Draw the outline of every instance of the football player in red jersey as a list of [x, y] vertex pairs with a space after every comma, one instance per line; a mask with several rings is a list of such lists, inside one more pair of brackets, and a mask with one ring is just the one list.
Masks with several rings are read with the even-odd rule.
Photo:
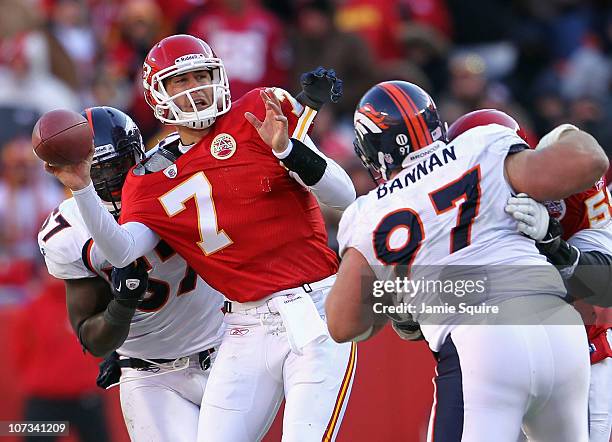
[[349, 177], [339, 166], [316, 149], [306, 134], [318, 108], [328, 101], [337, 101], [342, 88], [333, 71], [320, 68], [303, 76], [299, 101], [281, 89], [255, 89], [232, 103], [223, 63], [203, 40], [187, 35], [174, 35], [161, 41], [150, 50], [143, 67], [145, 96], [159, 121], [175, 126], [178, 132], [161, 141], [152, 155], [128, 174], [122, 193], [121, 227], [102, 207], [89, 178], [90, 161], [60, 168], [46, 167], [72, 190], [86, 225], [101, 251], [115, 267], [123, 267], [152, 249], [161, 237], [184, 257], [202, 278], [227, 297], [225, 322], [227, 329], [206, 389], [202, 413], [202, 440], [225, 441], [251, 441], [263, 438], [285, 396], [284, 440], [333, 440], [339, 428], [354, 375], [356, 356], [354, 344], [337, 344], [328, 337], [323, 304], [338, 267], [336, 255], [327, 247], [327, 235], [317, 201], [342, 210], [354, 200], [355, 192]]

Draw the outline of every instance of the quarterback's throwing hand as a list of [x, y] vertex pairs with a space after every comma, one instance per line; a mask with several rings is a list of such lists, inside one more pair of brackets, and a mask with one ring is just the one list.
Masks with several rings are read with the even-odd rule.
[[545, 206], [529, 197], [528, 195], [522, 193], [514, 197], [509, 198], [505, 210], [507, 213], [511, 214], [516, 221], [518, 221], [517, 230], [529, 237], [537, 241], [543, 240], [547, 233], [549, 225], [549, 215]]
[[288, 121], [283, 113], [279, 99], [274, 93], [273, 89], [268, 88], [259, 92], [264, 103], [266, 112], [265, 118], [263, 122], [258, 120], [256, 116], [249, 112], [245, 112], [245, 118], [254, 126], [262, 140], [272, 148], [275, 152], [280, 153], [284, 151], [289, 146], [288, 125]]
[[124, 306], [135, 308], [138, 304], [145, 296], [148, 284], [148, 273], [144, 261], [140, 259], [123, 268], [119, 268], [113, 267], [111, 275], [112, 289], [115, 300]]
[[332, 69], [327, 69], [319, 66], [317, 69], [302, 74], [300, 79], [302, 90], [296, 97], [299, 102], [318, 111], [325, 103], [330, 102], [337, 103], [343, 95], [343, 81], [336, 77], [336, 72]]
[[55, 166], [45, 162], [44, 165], [46, 171], [54, 175], [61, 183], [72, 191], [76, 191], [85, 188], [91, 181], [90, 172], [93, 155], [93, 150], [87, 158], [79, 163], [60, 166]]

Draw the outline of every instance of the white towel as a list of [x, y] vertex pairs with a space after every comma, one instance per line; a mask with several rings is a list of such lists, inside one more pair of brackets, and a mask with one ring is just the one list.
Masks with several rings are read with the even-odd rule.
[[319, 314], [315, 305], [311, 297], [305, 293], [277, 296], [269, 301], [272, 305], [280, 314], [287, 332], [287, 336], [291, 350], [298, 355], [303, 355], [302, 350], [305, 346], [314, 341], [320, 343], [325, 341], [329, 336], [327, 326]]

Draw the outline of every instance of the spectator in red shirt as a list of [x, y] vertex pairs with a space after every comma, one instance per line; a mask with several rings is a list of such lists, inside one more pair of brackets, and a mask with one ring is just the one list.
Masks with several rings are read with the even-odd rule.
[[276, 17], [262, 7], [259, 0], [210, 0], [209, 4], [192, 15], [186, 27], [187, 33], [203, 39], [215, 48], [215, 52], [223, 60], [230, 82], [231, 94], [233, 101], [250, 90], [261, 86], [270, 85], [287, 88], [290, 55], [289, 46], [281, 24]]

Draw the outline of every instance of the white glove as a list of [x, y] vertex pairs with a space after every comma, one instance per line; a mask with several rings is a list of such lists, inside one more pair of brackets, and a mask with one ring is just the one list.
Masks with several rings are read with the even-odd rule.
[[544, 205], [530, 198], [527, 194], [522, 193], [514, 197], [509, 198], [505, 210], [508, 214], [512, 215], [514, 219], [518, 221], [517, 230], [531, 238], [537, 241], [541, 241], [547, 234], [549, 223], [549, 215], [548, 211]]
[[545, 148], [558, 141], [561, 135], [565, 132], [569, 130], [579, 130], [578, 127], [571, 124], [561, 124], [542, 137], [538, 144], [536, 146], [536, 150]]

